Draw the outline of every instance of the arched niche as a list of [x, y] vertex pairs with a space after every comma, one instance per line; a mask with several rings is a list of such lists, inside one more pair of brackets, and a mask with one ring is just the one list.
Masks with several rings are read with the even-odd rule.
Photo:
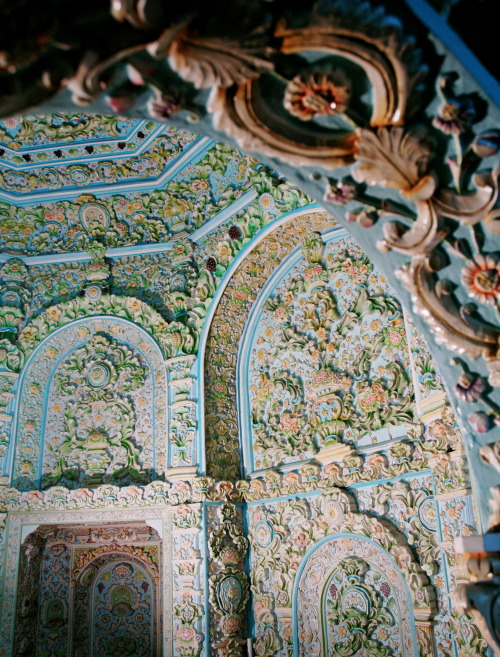
[[402, 307], [384, 277], [374, 267], [365, 253], [343, 228], [337, 226], [328, 231], [304, 233], [301, 239], [271, 274], [248, 315], [238, 354], [239, 417], [246, 473], [251, 473], [271, 467], [289, 466], [315, 458], [324, 463], [340, 460], [349, 453], [386, 448], [395, 441], [404, 439], [411, 424], [416, 418], [415, 400], [423, 398], [416, 379], [412, 381], [410, 338]]
[[161, 618], [159, 611], [160, 602], [157, 589], [158, 574], [144, 560], [126, 552], [122, 552], [115, 546], [116, 551], [95, 558], [82, 569], [75, 583], [71, 623], [72, 627], [72, 657], [100, 657], [100, 655], [129, 653], [138, 657], [153, 657], [158, 656]]
[[[322, 493], [253, 504], [249, 514], [249, 533], [253, 579], [255, 632], [257, 639], [254, 652], [261, 655], [293, 653], [294, 657], [327, 656], [335, 653], [325, 648], [332, 633], [326, 624], [326, 610], [342, 624], [341, 634], [348, 639], [349, 611], [345, 600], [342, 606], [337, 595], [347, 591], [350, 585], [359, 586], [359, 600], [353, 592], [354, 615], [362, 613], [387, 624], [387, 637], [382, 639], [405, 641], [397, 655], [434, 654], [431, 650], [425, 651], [433, 642], [432, 631], [439, 611], [434, 588], [404, 536], [387, 520], [359, 511], [354, 497], [342, 488], [330, 486]], [[354, 635], [359, 630], [368, 635], [374, 631], [374, 626], [353, 624]], [[371, 656], [377, 652], [358, 652], [359, 645], [352, 651], [346, 650], [345, 655]], [[391, 619], [378, 611], [383, 607], [391, 610]], [[397, 635], [399, 622], [403, 630]]]
[[297, 574], [294, 614], [294, 657], [327, 657], [333, 654], [360, 655], [384, 654], [384, 648], [396, 657], [414, 657], [418, 652], [415, 618], [411, 594], [401, 568], [389, 554], [368, 537], [354, 534], [339, 533], [328, 537], [314, 546], [305, 557]]
[[[70, 523], [67, 514], [65, 523], [30, 525], [27, 529], [32, 529], [20, 546], [20, 558], [17, 583], [12, 654], [21, 657], [32, 657], [39, 654], [64, 654], [73, 657], [124, 654], [132, 644], [135, 648], [130, 654], [152, 657], [160, 654], [162, 627], [160, 586], [164, 578], [161, 569], [164, 562], [161, 556], [162, 540], [158, 532], [146, 522], [137, 519], [94, 522], [89, 518], [84, 522]], [[7, 637], [13, 626], [6, 626]]]
[[69, 323], [54, 331], [36, 347], [26, 366], [21, 379], [15, 429], [14, 451], [12, 461], [12, 483], [20, 489], [43, 488], [57, 484], [72, 488], [111, 482], [117, 485], [147, 483], [164, 475], [167, 458], [166, 368], [163, 356], [158, 345], [151, 335], [135, 324], [122, 318], [109, 316], [95, 316]]
[[238, 478], [241, 474], [240, 421], [238, 417], [237, 376], [238, 351], [253, 305], [267, 281], [283, 260], [298, 248], [303, 237], [312, 232], [322, 232], [331, 227], [332, 219], [318, 207], [310, 206], [296, 209], [277, 218], [266, 227], [233, 264], [212, 305], [212, 313], [208, 316], [200, 343], [201, 367], [204, 371], [204, 431], [207, 467], [207, 474], [214, 477], [229, 479]]

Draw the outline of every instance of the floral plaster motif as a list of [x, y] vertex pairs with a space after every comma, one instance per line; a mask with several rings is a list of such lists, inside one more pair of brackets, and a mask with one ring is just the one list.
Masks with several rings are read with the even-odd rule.
[[[23, 206], [0, 203], [0, 245], [3, 251], [26, 254], [66, 252], [84, 249], [97, 237], [110, 248], [138, 243], [162, 242], [192, 233], [211, 217], [230, 205], [251, 187], [253, 181], [248, 171], [250, 160], [237, 152], [221, 144], [216, 144], [196, 163], [187, 163], [178, 174], [154, 191], [142, 190], [140, 179], [132, 192], [114, 193], [112, 186], [105, 196], [94, 197], [83, 180], [79, 184], [82, 189], [81, 195], [74, 200], [62, 198], [39, 205]], [[89, 223], [89, 210], [93, 206], [107, 219], [96, 232], [94, 223]], [[110, 185], [123, 176], [109, 167], [102, 174]], [[253, 177], [260, 178], [263, 174], [257, 174]], [[61, 180], [56, 187], [62, 186]]]
[[71, 325], [45, 342], [36, 354], [27, 372], [21, 397], [13, 479], [20, 488], [61, 484], [71, 487], [111, 480], [117, 483], [146, 482], [164, 471], [166, 460], [166, 414], [164, 390], [166, 383], [165, 365], [157, 346], [147, 334], [131, 325], [112, 318], [101, 318]]
[[92, 655], [107, 654], [134, 654], [138, 657], [149, 657], [152, 653], [156, 633], [154, 625], [156, 600], [152, 578], [144, 568], [129, 561], [116, 559], [115, 563], [111, 563], [102, 570], [93, 585], [94, 595], [92, 603]]
[[385, 654], [414, 656], [415, 652], [415, 637], [410, 600], [400, 571], [385, 552], [359, 537], [343, 537], [332, 539], [317, 549], [308, 559], [299, 580], [296, 613], [298, 621], [299, 655], [315, 657], [324, 654], [366, 655]]
[[236, 354], [239, 340], [243, 332], [246, 316], [261, 289], [275, 268], [299, 245], [301, 237], [313, 230], [321, 230], [332, 224], [332, 220], [324, 213], [311, 213], [296, 219], [265, 239], [253, 249], [231, 279], [217, 308], [209, 333], [206, 351], [206, 433], [208, 470], [210, 475], [237, 478], [239, 470], [238, 441], [238, 422], [236, 410]]
[[304, 258], [281, 278], [280, 282], [270, 291], [253, 338], [249, 359], [249, 388], [253, 458], [256, 469], [310, 458], [321, 449], [339, 442], [358, 444], [367, 433], [413, 421], [413, 395], [409, 367], [409, 358], [402, 310], [383, 278], [375, 274], [366, 256], [349, 238], [334, 238], [325, 248], [319, 236], [310, 235], [303, 238]]
[[[427, 578], [414, 558], [403, 537], [387, 524], [367, 515], [358, 513], [353, 498], [338, 488], [322, 495], [254, 505], [249, 510], [253, 589], [258, 603], [264, 604], [279, 617], [286, 618], [285, 610], [290, 607], [299, 623], [297, 639], [300, 655], [323, 654], [333, 632], [338, 634], [337, 640], [347, 647], [354, 638], [356, 622], [366, 623], [365, 635], [355, 649], [364, 649], [360, 654], [369, 655], [369, 650], [387, 642], [397, 655], [415, 655], [412, 625], [415, 616], [423, 621], [431, 619], [435, 609], [434, 593]], [[354, 555], [366, 563], [359, 564], [365, 585], [372, 593], [360, 592], [368, 608], [362, 609], [354, 602], [349, 616], [350, 603], [343, 601], [344, 608], [338, 608], [338, 591], [349, 586], [349, 563]], [[379, 619], [380, 630], [386, 629], [381, 635], [370, 622], [381, 606], [381, 598], [385, 598], [385, 606], [392, 614]], [[258, 610], [256, 614], [258, 638], [265, 629], [265, 615]], [[308, 559], [304, 558], [309, 549], [326, 536], [332, 537], [316, 549]], [[291, 638], [281, 643], [281, 651], [257, 654], [286, 654]], [[365, 612], [364, 620], [354, 618], [354, 609]], [[271, 607], [267, 597], [275, 602]], [[296, 581], [300, 565], [300, 579]], [[404, 581], [409, 583], [409, 594]]]
[[[463, 561], [451, 552], [453, 536], [475, 532], [475, 521], [460, 434], [448, 408], [438, 373], [414, 327], [404, 317], [389, 288], [354, 242], [337, 232], [334, 239], [319, 237], [335, 225], [333, 219], [308, 207], [311, 199], [269, 169], [225, 146], [209, 144], [199, 150], [194, 136], [142, 122], [103, 119], [102, 132], [91, 116], [30, 118], [0, 124], [6, 159], [15, 166], [7, 191], [27, 197], [37, 189], [47, 195], [45, 201], [19, 207], [0, 205], [0, 244], [6, 253], [32, 255], [88, 250], [92, 262], [25, 263], [14, 257], [0, 273], [1, 364], [2, 368], [0, 456], [8, 459], [16, 447], [16, 488], [0, 488], [0, 541], [5, 540], [5, 588], [0, 654], [8, 654], [14, 623], [14, 594], [22, 523], [81, 523], [71, 537], [54, 531], [50, 556], [23, 560], [28, 576], [18, 600], [27, 604], [40, 566], [59, 576], [41, 595], [40, 618], [52, 650], [64, 650], [60, 636], [68, 618], [68, 600], [58, 589], [67, 579], [65, 550], [56, 566], [58, 544], [73, 540], [77, 574], [98, 586], [94, 601], [80, 593], [79, 621], [93, 603], [98, 625], [95, 652], [148, 652], [153, 581], [146, 566], [158, 577], [164, 607], [163, 646], [176, 657], [197, 657], [207, 649], [235, 650], [238, 636], [247, 636], [245, 554], [249, 535], [256, 655], [291, 655], [294, 639], [292, 616], [302, 603], [296, 640], [307, 656], [321, 649], [369, 656], [480, 657], [487, 647], [473, 622], [450, 611], [449, 595], [466, 576]], [[289, 109], [311, 124], [348, 109], [348, 86], [338, 73], [331, 79], [304, 76], [289, 86]], [[209, 477], [194, 476], [187, 482], [166, 469], [195, 465], [198, 430], [196, 364], [200, 335], [219, 284], [226, 284], [208, 336], [206, 356], [206, 452]], [[251, 365], [238, 385], [250, 388], [251, 425], [237, 425], [237, 366], [239, 343], [263, 287], [289, 256], [290, 260], [266, 292], [268, 299], [254, 331], [244, 335]], [[497, 304], [498, 264], [492, 254], [463, 264], [464, 284], [475, 301]], [[17, 374], [31, 355], [23, 380], [17, 448], [8, 433]], [[151, 550], [145, 532], [126, 524], [147, 519], [154, 524], [169, 514], [161, 549]], [[239, 482], [239, 446], [254, 438], [254, 476]], [[348, 179], [330, 187], [326, 200], [342, 204], [352, 201], [360, 188]], [[154, 180], [191, 147], [198, 153], [156, 189]], [[293, 218], [255, 246], [260, 231], [289, 211]], [[229, 523], [222, 512], [236, 502], [248, 502], [248, 531], [239, 509]], [[109, 249], [168, 241], [160, 253]], [[439, 110], [456, 133], [468, 122], [466, 106], [459, 126], [451, 107]], [[110, 184], [119, 176], [138, 182], [133, 191], [117, 194]], [[418, 143], [397, 130], [390, 139], [395, 152]], [[364, 226], [380, 219], [382, 205], [352, 217]], [[322, 465], [321, 452], [340, 445], [351, 453]], [[225, 278], [236, 257], [248, 246], [253, 247], [229, 281]], [[137, 629], [142, 642], [124, 641], [124, 619]], [[143, 326], [153, 337], [116, 318], [87, 316], [113, 314]], [[464, 396], [477, 395], [478, 387], [464, 376]], [[72, 199], [62, 198], [62, 182], [78, 190]], [[419, 146], [414, 164], [418, 169], [429, 153]], [[28, 135], [34, 146], [14, 149]], [[4, 511], [10, 519], [2, 533]]]
[[318, 73], [312, 74], [305, 78], [299, 75], [289, 82], [285, 90], [284, 103], [285, 108], [293, 115], [304, 121], [310, 120], [319, 116], [332, 116], [338, 113], [343, 113], [347, 109], [350, 93], [349, 82], [343, 72], [335, 71], [332, 73]]
[[[157, 532], [144, 523], [131, 522], [89, 527], [80, 524], [68, 525], [48, 524], [42, 525], [29, 535], [21, 547], [22, 560], [19, 575], [19, 593], [17, 603], [16, 634], [13, 654], [24, 654], [36, 648], [36, 654], [63, 653], [67, 650], [69, 632], [71, 634], [75, 652], [86, 650], [89, 655], [114, 654], [127, 655], [126, 647], [135, 644], [135, 654], [151, 656], [158, 634], [154, 626], [162, 616], [157, 611], [158, 599], [160, 540]], [[32, 581], [35, 569], [38, 574], [38, 582]]]
[[437, 367], [426, 347], [415, 326], [405, 317], [406, 321], [409, 346], [410, 346], [412, 367], [415, 373], [414, 379], [416, 379], [415, 392], [417, 402], [421, 402], [443, 391], [441, 380]]
[[[0, 629], [0, 655], [8, 657], [12, 656], [11, 641], [13, 637], [15, 602], [15, 586], [18, 563], [17, 555], [21, 544], [21, 528], [24, 523], [33, 524], [45, 523], [40, 529], [49, 546], [65, 544], [75, 551], [81, 550], [83, 570], [81, 576], [85, 579], [97, 576], [100, 569], [111, 562], [122, 561], [135, 564], [153, 575], [158, 592], [157, 600], [172, 600], [172, 587], [179, 583], [175, 574], [172, 581], [172, 565], [175, 551], [176, 559], [181, 558], [179, 549], [188, 544], [196, 559], [202, 561], [204, 554], [204, 543], [200, 535], [200, 527], [194, 526], [187, 534], [185, 529], [180, 529], [179, 541], [175, 541], [176, 530], [171, 521], [176, 512], [164, 505], [158, 505], [158, 498], [152, 503], [153, 508], [126, 509], [119, 503], [111, 505], [108, 497], [106, 502], [99, 511], [91, 511], [84, 503], [82, 511], [69, 512], [69, 507], [63, 508], [59, 501], [52, 511], [32, 512], [12, 516], [9, 532], [9, 551], [6, 561], [6, 588], [2, 600], [2, 623]], [[165, 604], [163, 608], [163, 622], [156, 634], [157, 647], [155, 655], [159, 653], [160, 645], [167, 646], [175, 656], [183, 654], [173, 649], [173, 638], [172, 629], [173, 617], [171, 605]], [[192, 599], [203, 608], [204, 594], [200, 591]], [[144, 577], [134, 581], [139, 585], [141, 596], [151, 592], [151, 587], [146, 593], [142, 585]], [[146, 524], [155, 524], [163, 538], [160, 542], [157, 532]], [[33, 626], [31, 622], [29, 636], [33, 638]], [[88, 605], [84, 614], [88, 622]], [[57, 621], [57, 609], [52, 617]], [[45, 575], [50, 581], [50, 571]], [[115, 654], [120, 654], [115, 646]], [[90, 587], [83, 587], [88, 592]]]

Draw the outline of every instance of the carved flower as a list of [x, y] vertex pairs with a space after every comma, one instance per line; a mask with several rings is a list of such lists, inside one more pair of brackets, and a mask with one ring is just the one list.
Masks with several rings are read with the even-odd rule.
[[305, 270], [304, 275], [305, 279], [308, 280], [312, 280], [320, 276], [323, 272], [323, 267], [319, 264], [317, 264], [313, 267], [309, 267], [309, 268]]
[[471, 426], [476, 433], [486, 433], [490, 429], [491, 423], [489, 416], [483, 412], [474, 412], [469, 415], [468, 421]]
[[385, 345], [389, 347], [400, 347], [405, 340], [405, 333], [403, 327], [390, 327], [385, 329], [383, 333], [383, 340]]
[[357, 400], [357, 404], [361, 411], [367, 413], [376, 411], [380, 408], [386, 406], [389, 402], [389, 397], [387, 392], [380, 383], [375, 383], [371, 386], [367, 386], [358, 392]]
[[296, 432], [299, 431], [299, 419], [290, 413], [286, 412], [281, 415], [280, 421], [280, 428], [284, 431], [292, 431]]
[[218, 243], [216, 249], [217, 253], [217, 257], [224, 263], [228, 262], [232, 255], [232, 250], [230, 245], [227, 241], [223, 241]]
[[258, 203], [261, 208], [265, 211], [272, 211], [275, 207], [275, 200], [273, 196], [268, 192], [264, 192], [266, 193], [261, 194], [258, 199]]
[[474, 104], [471, 98], [467, 97], [451, 99], [443, 103], [438, 110], [438, 114], [433, 121], [434, 126], [447, 134], [459, 134], [465, 132], [470, 126], [476, 115]]
[[46, 312], [47, 316], [50, 320], [54, 322], [58, 321], [59, 318], [61, 314], [61, 310], [56, 306], [54, 306], [49, 308]]
[[327, 190], [324, 196], [325, 201], [340, 205], [344, 205], [355, 198], [356, 186], [340, 180], [336, 183], [332, 181]]
[[477, 401], [482, 395], [485, 390], [485, 381], [480, 377], [467, 372], [464, 372], [460, 377], [455, 387], [455, 391], [458, 397], [463, 401], [470, 402]]
[[187, 628], [185, 627], [178, 630], [177, 637], [178, 640], [183, 643], [189, 643], [194, 640], [196, 636], [196, 631], [192, 628]]
[[126, 306], [129, 311], [133, 313], [139, 312], [142, 306], [141, 301], [136, 298], [131, 297], [126, 299]]
[[293, 78], [286, 87], [284, 99], [284, 107], [293, 115], [304, 121], [310, 120], [320, 115], [331, 116], [343, 112], [347, 109], [350, 92], [349, 84], [343, 73], [337, 71], [330, 73], [314, 73], [305, 78], [300, 75]]
[[500, 263], [497, 257], [490, 255], [485, 256], [477, 255], [474, 260], [468, 261], [462, 272], [462, 281], [467, 290], [468, 294], [483, 303], [493, 304], [500, 299]]
[[240, 630], [242, 621], [240, 617], [236, 614], [228, 614], [221, 619], [221, 625], [223, 632], [230, 636], [236, 634]]
[[470, 126], [476, 117], [476, 109], [474, 101], [471, 96], [464, 95], [456, 96], [454, 90], [454, 84], [457, 78], [457, 74], [453, 72], [444, 75], [439, 78], [437, 90], [442, 100], [437, 116], [434, 120], [433, 124], [439, 129], [447, 134], [459, 134], [465, 132]]
[[294, 543], [301, 547], [306, 546], [309, 542], [309, 538], [308, 534], [304, 531], [302, 530], [298, 530], [300, 531], [296, 532], [292, 539]]

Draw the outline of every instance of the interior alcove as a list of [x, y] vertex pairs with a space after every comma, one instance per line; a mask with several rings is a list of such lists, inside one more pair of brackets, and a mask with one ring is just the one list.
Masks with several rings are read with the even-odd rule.
[[[132, 483], [147, 483], [164, 475], [168, 458], [168, 444], [163, 438], [167, 432], [167, 405], [165, 395], [167, 373], [161, 350], [151, 335], [136, 325], [118, 318], [101, 316], [70, 322], [48, 336], [32, 353], [21, 378], [12, 461], [12, 482], [19, 490], [42, 489], [55, 485], [77, 488], [109, 483], [124, 485]], [[37, 470], [33, 471], [33, 463], [39, 464]]]
[[156, 530], [147, 524], [135, 522], [40, 525], [25, 538], [20, 548], [19, 575], [13, 655], [64, 653], [76, 657], [83, 655], [132, 654], [150, 657], [161, 654], [160, 639], [162, 635], [162, 598], [160, 593], [163, 576], [161, 558], [161, 539]]

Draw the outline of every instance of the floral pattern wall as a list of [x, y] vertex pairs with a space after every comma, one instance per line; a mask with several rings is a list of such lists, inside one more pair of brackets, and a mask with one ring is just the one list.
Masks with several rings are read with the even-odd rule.
[[166, 381], [165, 365], [159, 348], [149, 336], [132, 325], [112, 318], [90, 319], [72, 325], [44, 343], [27, 369], [20, 401], [14, 480], [20, 489], [36, 486], [46, 487], [57, 484], [71, 488], [98, 484], [106, 481], [147, 483], [165, 471], [167, 445], [165, 440], [167, 412], [165, 395]]
[[199, 657], [206, 654], [240, 657], [249, 635], [257, 656], [480, 657], [487, 655], [486, 643], [473, 621], [456, 613], [449, 597], [468, 575], [452, 548], [454, 536], [474, 533], [477, 522], [460, 434], [432, 360], [388, 285], [356, 243], [318, 206], [274, 171], [227, 146], [152, 122], [81, 115], [28, 117], [0, 122], [0, 433], [0, 581], [2, 588], [0, 655], [93, 655]]
[[[29, 535], [22, 547], [27, 568], [20, 568], [14, 655], [68, 654], [70, 634], [72, 654], [99, 655], [115, 654], [148, 657], [157, 654], [159, 630], [156, 626], [162, 620], [159, 612], [160, 538], [155, 530], [143, 523], [114, 525], [102, 524], [94, 527], [46, 525], [39, 528]], [[39, 562], [35, 587], [32, 572], [35, 561]]]
[[487, 645], [473, 621], [458, 614], [452, 603], [453, 591], [468, 578], [463, 561], [452, 552], [454, 536], [474, 534], [477, 523], [460, 433], [430, 355], [391, 290], [352, 240], [335, 230], [325, 234], [310, 233], [302, 237], [302, 245], [288, 256], [251, 309], [240, 353], [240, 418], [244, 434], [253, 440], [246, 448], [246, 468], [252, 478], [244, 487], [248, 508], [253, 608], [256, 630], [255, 654], [262, 655], [413, 656], [451, 657], [488, 655]]
[[268, 295], [249, 352], [249, 406], [252, 428], [253, 469], [305, 460], [338, 443], [359, 447], [392, 439], [399, 434], [401, 425], [414, 419], [414, 404], [403, 313], [398, 301], [393, 297], [384, 278], [374, 273], [372, 265], [353, 241], [344, 237], [334, 238], [325, 247], [320, 235], [312, 233], [303, 238], [303, 259], [289, 271]]

